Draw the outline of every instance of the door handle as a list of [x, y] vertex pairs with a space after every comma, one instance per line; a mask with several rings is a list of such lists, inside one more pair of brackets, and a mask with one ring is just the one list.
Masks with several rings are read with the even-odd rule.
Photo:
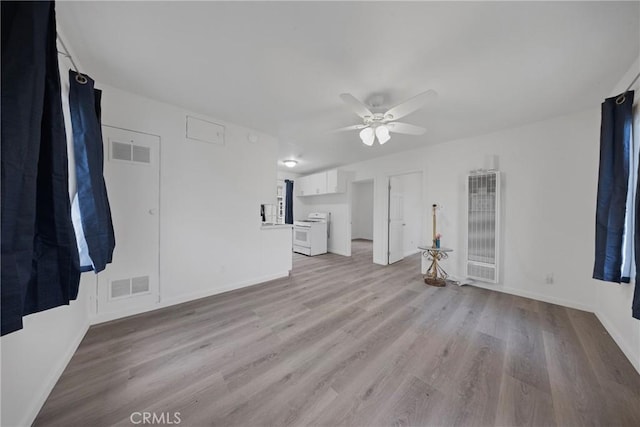
[[156, 209], [149, 209], [148, 211], [149, 215], [153, 215], [152, 216], [156, 214]]

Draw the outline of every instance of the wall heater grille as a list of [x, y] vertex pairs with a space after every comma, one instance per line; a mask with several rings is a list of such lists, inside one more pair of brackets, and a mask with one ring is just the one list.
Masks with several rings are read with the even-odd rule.
[[500, 174], [496, 171], [484, 171], [476, 173], [469, 174], [467, 189], [468, 193], [467, 204], [468, 223], [467, 236], [467, 276], [476, 280], [494, 283], [498, 282], [499, 237], [500, 185]]

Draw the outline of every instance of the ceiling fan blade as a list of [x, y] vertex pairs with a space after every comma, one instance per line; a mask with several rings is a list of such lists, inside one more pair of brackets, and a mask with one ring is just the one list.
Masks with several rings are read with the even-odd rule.
[[344, 93], [339, 96], [345, 103], [349, 105], [356, 114], [362, 118], [369, 116], [370, 118], [373, 114], [366, 105], [357, 99], [353, 95], [346, 93]]
[[385, 124], [391, 132], [404, 134], [417, 135], [421, 135], [425, 133], [426, 129], [422, 127], [406, 123], [398, 122], [393, 122]]
[[438, 93], [433, 90], [428, 90], [409, 99], [391, 108], [385, 113], [385, 117], [389, 115], [392, 116], [390, 120], [395, 120], [403, 117], [421, 108], [429, 102], [437, 99]]
[[355, 130], [359, 130], [364, 128], [368, 126], [367, 125], [361, 124], [356, 124], [358, 125], [353, 125], [341, 128], [336, 129], [331, 131], [329, 131], [329, 133], [333, 133], [345, 131]]

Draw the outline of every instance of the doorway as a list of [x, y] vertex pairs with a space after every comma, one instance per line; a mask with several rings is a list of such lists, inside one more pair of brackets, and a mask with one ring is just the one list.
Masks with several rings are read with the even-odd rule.
[[388, 198], [388, 265], [397, 262], [419, 251], [417, 247], [423, 242], [423, 219], [422, 172], [414, 172], [389, 177]]
[[374, 208], [374, 180], [369, 180], [352, 182], [351, 215], [351, 250], [352, 256], [362, 253], [367, 254], [372, 253], [373, 244], [374, 226], [373, 216]]

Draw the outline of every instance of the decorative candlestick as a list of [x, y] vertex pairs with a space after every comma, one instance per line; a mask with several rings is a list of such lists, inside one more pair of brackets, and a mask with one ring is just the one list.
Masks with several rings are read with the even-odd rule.
[[433, 223], [432, 240], [432, 247], [436, 248], [436, 212], [437, 204], [433, 204], [432, 207], [432, 219]]

